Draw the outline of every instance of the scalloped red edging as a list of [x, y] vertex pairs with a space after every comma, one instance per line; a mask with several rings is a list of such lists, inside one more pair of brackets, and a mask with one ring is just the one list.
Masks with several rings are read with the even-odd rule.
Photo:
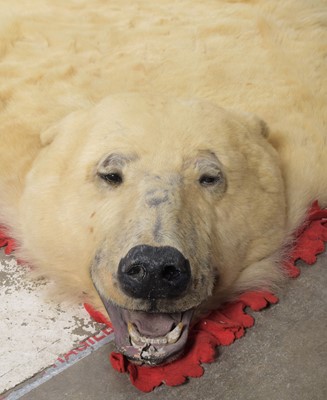
[[[254, 325], [254, 318], [246, 313], [244, 309], [248, 307], [254, 311], [259, 311], [270, 305], [278, 302], [278, 298], [274, 294], [263, 291], [249, 292], [242, 294], [237, 301], [224, 304], [221, 308], [213, 312], [192, 327], [185, 352], [183, 357], [167, 365], [154, 367], [137, 366], [129, 362], [122, 354], [114, 352], [109, 356], [113, 368], [122, 373], [129, 373], [132, 384], [143, 392], [150, 392], [156, 387], [164, 383], [169, 386], [175, 386], [183, 384], [190, 377], [200, 377], [205, 373], [201, 364], [213, 362], [216, 357], [216, 347], [220, 345], [229, 345], [244, 335], [246, 329]], [[284, 265], [288, 275], [292, 278], [299, 276], [300, 270], [295, 264], [299, 258], [310, 265], [316, 262], [317, 255], [324, 251], [324, 244], [327, 240], [327, 209], [321, 209], [316, 201], [309, 210], [307, 220], [297, 233], [294, 247]], [[10, 254], [15, 248], [15, 241], [7, 236], [5, 229], [0, 227], [0, 247], [5, 247], [5, 253]], [[84, 307], [94, 320], [112, 327], [110, 321], [100, 312], [95, 310], [91, 305], [86, 303]]]

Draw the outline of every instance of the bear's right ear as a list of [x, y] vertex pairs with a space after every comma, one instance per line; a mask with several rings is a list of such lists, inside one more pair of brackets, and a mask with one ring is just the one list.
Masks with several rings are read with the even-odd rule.
[[238, 114], [240, 115], [242, 119], [241, 123], [242, 122], [246, 125], [250, 132], [261, 135], [265, 138], [268, 138], [269, 134], [269, 129], [265, 121], [258, 117], [257, 115], [245, 112], [242, 112]]

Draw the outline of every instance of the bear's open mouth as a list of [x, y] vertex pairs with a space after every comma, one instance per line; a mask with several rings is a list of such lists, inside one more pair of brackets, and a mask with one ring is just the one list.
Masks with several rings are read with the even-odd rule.
[[109, 315], [114, 328], [116, 346], [118, 350], [135, 363], [153, 365], [163, 364], [172, 361], [177, 358], [182, 354], [187, 340], [189, 328], [193, 313], [193, 309], [182, 312], [172, 313], [149, 313], [142, 311], [134, 311], [125, 309], [118, 306], [109, 301], [103, 301]]

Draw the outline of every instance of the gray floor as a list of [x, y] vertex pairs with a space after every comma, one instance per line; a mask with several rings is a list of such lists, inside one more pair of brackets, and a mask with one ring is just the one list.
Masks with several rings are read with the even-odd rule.
[[290, 283], [280, 296], [280, 303], [264, 311], [255, 314], [256, 322], [255, 326], [247, 331], [246, 336], [227, 348], [221, 348], [216, 362], [206, 366], [204, 376], [199, 379], [192, 379], [185, 385], [173, 388], [163, 386], [148, 394], [141, 393], [130, 384], [128, 376], [113, 371], [107, 357], [113, 348], [112, 343], [103, 347], [84, 359], [22, 397], [23, 400], [56, 400], [60, 399], [79, 400], [110, 399], [118, 400], [137, 399], [166, 399], [211, 400], [215, 399], [232, 400], [327, 400], [327, 253], [319, 257], [318, 263], [311, 267], [302, 267], [302, 275]]

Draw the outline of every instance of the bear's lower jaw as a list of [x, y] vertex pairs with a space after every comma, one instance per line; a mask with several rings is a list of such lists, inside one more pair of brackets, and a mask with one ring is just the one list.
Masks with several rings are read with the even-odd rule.
[[151, 366], [168, 363], [179, 357], [183, 352], [187, 341], [189, 328], [194, 310], [188, 310], [183, 312], [173, 313], [149, 313], [142, 311], [133, 311], [122, 308], [109, 301], [102, 299], [113, 325], [117, 350], [121, 352], [132, 361], [138, 364], [143, 364]]

